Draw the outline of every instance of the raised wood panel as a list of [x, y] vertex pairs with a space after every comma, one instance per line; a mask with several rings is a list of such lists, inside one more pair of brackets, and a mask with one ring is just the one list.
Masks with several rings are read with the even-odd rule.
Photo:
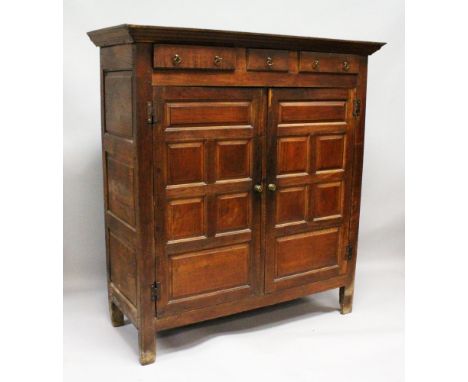
[[277, 154], [277, 169], [278, 175], [297, 173], [307, 173], [309, 170], [309, 147], [308, 136], [303, 137], [289, 137], [279, 138], [277, 142], [278, 151]]
[[[184, 45], [172, 45], [158, 44], [154, 46], [154, 67], [168, 69], [196, 69], [219, 70], [234, 70], [236, 63], [236, 54], [235, 49], [224, 47], [215, 47]], [[175, 54], [179, 57], [180, 61], [174, 61]]]
[[182, 143], [176, 143], [167, 145], [167, 183], [170, 185], [202, 182], [206, 179], [205, 172], [205, 150], [203, 142], [186, 142]]
[[108, 209], [111, 213], [131, 226], [135, 226], [135, 210], [134, 187], [134, 169], [129, 165], [118, 161], [109, 155], [106, 155], [106, 161]]
[[133, 138], [132, 105], [132, 71], [117, 71], [105, 73], [104, 82], [105, 131], [122, 137]]
[[167, 126], [171, 128], [187, 126], [191, 126], [234, 125], [242, 125], [249, 124], [251, 120], [251, 116], [250, 103], [246, 102], [231, 102], [227, 101], [223, 102], [210, 101], [202, 102], [166, 103]]
[[185, 297], [205, 294], [209, 292], [221, 291], [236, 287], [248, 286], [249, 280], [249, 274], [250, 252], [248, 244], [242, 244], [236, 246], [220, 248], [174, 256], [170, 257], [171, 281], [171, 290], [170, 292], [171, 300], [178, 299]]
[[289, 68], [289, 51], [285, 50], [256, 49], [255, 49], [247, 49], [247, 71], [264, 71], [283, 72], [287, 72]]
[[280, 224], [284, 225], [285, 223], [292, 224], [296, 224], [301, 222], [305, 222], [308, 214], [308, 188], [303, 186], [298, 187], [284, 188], [277, 191], [276, 198], [276, 225]]
[[110, 268], [110, 280], [117, 288], [123, 294], [136, 306], [136, 258], [135, 251], [127, 244], [123, 242], [109, 230], [108, 241], [109, 258]]
[[205, 198], [192, 198], [190, 199], [173, 200], [168, 203], [167, 210], [167, 239], [170, 240], [193, 238], [199, 237], [205, 235], [206, 231], [206, 215]]
[[305, 101], [301, 102], [282, 102], [280, 105], [280, 123], [316, 122], [329, 121], [344, 121], [346, 114], [346, 103], [343, 101]]
[[334, 182], [330, 183], [320, 183], [315, 185], [312, 199], [313, 203], [313, 218], [315, 221], [342, 217], [343, 213], [343, 203], [344, 191], [343, 182]]
[[218, 195], [216, 199], [216, 234], [230, 231], [237, 230], [249, 229], [251, 225], [251, 193], [237, 193], [233, 194]]
[[276, 261], [276, 279], [288, 276], [300, 275], [307, 272], [316, 271], [324, 268], [338, 265], [339, 237], [339, 228], [332, 228], [326, 230], [303, 233], [295, 235], [278, 238], [276, 242], [275, 263]]
[[345, 135], [323, 135], [316, 138], [316, 171], [340, 170], [344, 169], [345, 155]]
[[216, 141], [216, 180], [220, 180], [244, 178], [251, 178], [251, 172], [252, 168], [251, 164], [252, 150], [250, 141], [245, 140], [241, 141], [235, 140], [237, 141]]

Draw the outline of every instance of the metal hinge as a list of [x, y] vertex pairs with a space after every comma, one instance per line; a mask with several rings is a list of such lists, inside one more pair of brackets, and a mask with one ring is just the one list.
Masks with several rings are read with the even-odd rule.
[[156, 123], [155, 111], [154, 111], [153, 107], [153, 103], [150, 101], [148, 101], [147, 104], [147, 123], [152, 125], [152, 124]]
[[361, 100], [357, 99], [356, 98], [353, 102], [353, 117], [358, 117], [360, 116], [361, 108]]
[[350, 261], [352, 259], [353, 253], [353, 247], [352, 245], [348, 245], [346, 248], [345, 257], [346, 260]]
[[151, 286], [151, 300], [154, 301], [158, 300], [160, 295], [160, 283], [158, 282], [154, 282]]

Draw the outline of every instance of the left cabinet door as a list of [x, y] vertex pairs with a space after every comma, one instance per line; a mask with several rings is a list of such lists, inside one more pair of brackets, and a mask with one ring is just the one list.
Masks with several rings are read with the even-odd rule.
[[247, 297], [261, 292], [263, 272], [260, 262], [260, 235], [261, 201], [263, 194], [254, 191], [254, 186], [261, 183], [262, 174], [263, 140], [266, 104], [264, 90], [257, 89], [186, 87], [154, 87], [154, 98], [158, 119], [154, 129], [154, 178], [156, 233], [157, 279], [160, 283], [160, 296], [157, 302], [157, 316], [162, 317], [183, 311], [217, 304]]

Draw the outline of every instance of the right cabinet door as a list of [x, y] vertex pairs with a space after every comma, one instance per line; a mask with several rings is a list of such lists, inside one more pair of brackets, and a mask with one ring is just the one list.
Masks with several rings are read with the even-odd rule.
[[267, 179], [265, 289], [267, 293], [298, 286], [340, 275], [346, 273], [346, 253], [350, 207], [354, 130], [353, 103], [354, 89], [270, 89], [267, 137]]

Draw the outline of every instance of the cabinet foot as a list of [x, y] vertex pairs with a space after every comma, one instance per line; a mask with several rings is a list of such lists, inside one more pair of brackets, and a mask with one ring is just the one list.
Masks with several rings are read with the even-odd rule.
[[343, 314], [347, 314], [352, 312], [353, 298], [354, 290], [354, 286], [352, 283], [351, 285], [345, 286], [340, 288], [339, 293], [340, 313]]
[[124, 324], [124, 316], [120, 309], [111, 301], [109, 301], [109, 309], [111, 321], [112, 325], [115, 327], [123, 326]]
[[151, 364], [155, 362], [156, 354], [156, 334], [152, 331], [148, 333], [144, 333], [139, 330], [139, 360], [141, 365], [146, 365]]

